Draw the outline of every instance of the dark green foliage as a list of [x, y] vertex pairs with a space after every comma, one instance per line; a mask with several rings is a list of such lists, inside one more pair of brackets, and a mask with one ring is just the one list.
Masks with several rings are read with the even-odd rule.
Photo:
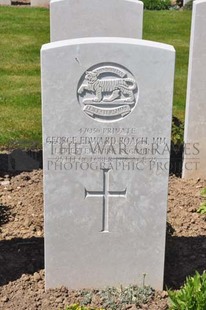
[[178, 148], [182, 145], [183, 145], [184, 128], [184, 126], [182, 122], [180, 121], [175, 117], [173, 117], [172, 124], [172, 143], [173, 147], [177, 147]]
[[183, 5], [183, 0], [176, 0], [176, 5], [178, 5], [180, 7], [184, 6]]
[[170, 310], [206, 310], [206, 275], [205, 271], [201, 276], [197, 271], [194, 277], [188, 277], [186, 280], [185, 284], [181, 288], [179, 291], [170, 291], [168, 292], [170, 300]]
[[166, 10], [170, 8], [171, 7], [171, 3], [170, 0], [142, 0], [144, 4], [144, 8], [148, 10]]

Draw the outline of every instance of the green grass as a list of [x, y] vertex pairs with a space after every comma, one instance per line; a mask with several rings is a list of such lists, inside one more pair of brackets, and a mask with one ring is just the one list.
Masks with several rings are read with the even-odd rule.
[[[41, 105], [40, 82], [40, 49], [42, 44], [49, 42], [49, 10], [25, 7], [0, 7], [0, 148], [4, 147], [8, 147], [14, 144], [24, 144], [24, 140], [33, 145], [36, 143], [41, 148]], [[187, 75], [191, 12], [187, 11], [144, 11], [144, 39], [173, 44], [177, 52], [176, 65], [174, 104], [174, 109], [173, 114], [183, 121], [184, 117]]]
[[170, 44], [174, 46], [176, 50], [176, 57], [175, 80], [175, 86], [173, 108], [173, 115], [180, 119], [182, 121], [184, 121], [186, 94], [187, 76], [188, 68], [189, 46], [190, 37], [191, 17], [191, 11], [146, 11], [144, 15], [144, 31], [143, 38], [147, 40], [151, 40], [164, 43]]
[[49, 42], [49, 10], [43, 9], [8, 7], [0, 7], [0, 146], [9, 147], [16, 143], [20, 145], [24, 145], [24, 141], [31, 141], [32, 145], [37, 144], [40, 148], [41, 144], [41, 104], [40, 81], [40, 48], [43, 43]]

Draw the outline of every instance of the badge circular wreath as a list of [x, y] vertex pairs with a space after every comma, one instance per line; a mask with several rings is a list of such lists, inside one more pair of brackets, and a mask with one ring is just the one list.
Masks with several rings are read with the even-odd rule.
[[110, 63], [106, 64], [95, 65], [87, 70], [82, 76], [78, 84], [77, 93], [78, 100], [84, 113], [85, 113], [90, 117], [97, 121], [104, 122], [111, 122], [118, 121], [122, 119], [132, 112], [136, 105], [138, 100], [138, 94], [139, 92], [137, 83], [131, 72], [122, 66]]

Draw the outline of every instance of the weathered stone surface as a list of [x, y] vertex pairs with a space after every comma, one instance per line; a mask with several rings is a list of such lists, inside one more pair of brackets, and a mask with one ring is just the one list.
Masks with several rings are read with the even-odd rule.
[[134, 283], [142, 284], [143, 278], [146, 273], [145, 283], [161, 290], [163, 281], [167, 196], [173, 86], [175, 53], [172, 46], [140, 40], [121, 38], [87, 38], [50, 43], [43, 46], [41, 54], [42, 68], [44, 160], [45, 226], [46, 267], [46, 288], [64, 286], [75, 289]]

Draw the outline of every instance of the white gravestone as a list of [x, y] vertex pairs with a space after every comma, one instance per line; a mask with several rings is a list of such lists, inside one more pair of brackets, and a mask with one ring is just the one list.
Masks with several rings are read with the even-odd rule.
[[50, 1], [51, 0], [31, 0], [31, 6], [34, 7], [49, 7]]
[[58, 0], [52, 0], [50, 6], [50, 19], [51, 41], [55, 41], [85, 37], [127, 37], [142, 39], [143, 9], [143, 2], [136, 0]]
[[85, 38], [51, 43], [43, 46], [41, 50], [43, 115], [45, 230], [46, 270], [46, 287], [50, 288], [64, 285], [72, 289], [77, 289], [134, 283], [141, 284], [146, 273], [146, 283], [157, 289], [162, 289], [163, 281], [169, 160], [175, 52], [172, 46], [134, 39], [118, 38]]
[[201, 1], [196, 0], [193, 5], [193, 11], [191, 33], [189, 64], [188, 77], [187, 94], [186, 107], [185, 126], [185, 133], [184, 138], [185, 146], [183, 168], [183, 178], [206, 178], [206, 1], [201, 0]]
[[[183, 5], [184, 5], [191, 1], [191, 0], [183, 0]], [[196, 0], [193, 0], [194, 1]]]
[[0, 5], [11, 5], [11, 0], [0, 0]]

